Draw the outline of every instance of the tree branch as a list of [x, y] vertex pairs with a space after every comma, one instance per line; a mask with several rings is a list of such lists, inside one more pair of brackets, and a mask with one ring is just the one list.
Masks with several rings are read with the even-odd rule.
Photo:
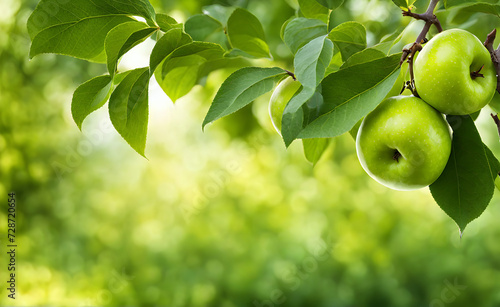
[[493, 63], [496, 70], [497, 82], [497, 92], [499, 92], [500, 94], [500, 80], [498, 77], [500, 74], [500, 46], [495, 50], [494, 51], [493, 44], [493, 43], [496, 37], [496, 29], [495, 29], [490, 33], [489, 33], [485, 42], [484, 41], [484, 45], [489, 52]]
[[286, 70], [285, 70], [288, 75], [292, 77], [295, 82], [297, 80], [295, 74], [290, 71]]
[[499, 120], [498, 115], [493, 115], [495, 114], [491, 113], [491, 117], [492, 117], [498, 129], [499, 137], [500, 135], [500, 118]]
[[425, 13], [421, 14], [412, 13], [409, 8], [407, 12], [403, 10], [403, 16], [408, 16], [416, 19], [425, 21], [425, 25], [414, 43], [408, 48], [403, 49], [403, 53], [401, 58], [400, 65], [406, 60], [409, 65], [411, 80], [410, 84], [412, 93], [418, 97], [418, 93], [417, 93], [414, 80], [413, 67], [413, 62], [415, 54], [422, 49], [422, 44], [426, 42], [426, 36], [432, 25], [435, 25], [439, 33], [443, 31], [442, 27], [437, 17], [435, 16], [434, 11], [436, 7], [440, 0], [431, 0], [427, 9]]
[[417, 38], [416, 43], [421, 43], [425, 37], [429, 30], [432, 25], [435, 25], [439, 33], [443, 31], [443, 30], [439, 20], [434, 13], [436, 7], [440, 0], [431, 0], [427, 9], [425, 13], [421, 14], [417, 14], [412, 12], [409, 8], [408, 11], [403, 11], [403, 16], [408, 16], [416, 19], [425, 21], [425, 25], [421, 32]]

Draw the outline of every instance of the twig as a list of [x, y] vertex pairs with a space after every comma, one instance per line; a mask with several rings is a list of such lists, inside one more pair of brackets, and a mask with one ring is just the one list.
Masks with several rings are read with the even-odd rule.
[[409, 8], [408, 11], [403, 11], [403, 16], [406, 16], [425, 21], [425, 25], [415, 41], [411, 47], [403, 49], [403, 53], [400, 62], [400, 66], [405, 60], [408, 62], [409, 66], [411, 80], [410, 84], [412, 93], [416, 96], [419, 97], [415, 86], [413, 70], [413, 62], [415, 53], [422, 49], [422, 44], [427, 42], [426, 36], [432, 25], [435, 25], [439, 33], [443, 31], [442, 27], [437, 17], [435, 16], [434, 11], [439, 1], [440, 0], [431, 0], [427, 9], [425, 13], [421, 14], [417, 14], [412, 12]]
[[288, 75], [292, 77], [295, 82], [297, 80], [295, 74], [290, 71], [286, 70], [285, 70]]
[[491, 117], [492, 117], [498, 129], [499, 137], [500, 135], [500, 120], [498, 116], [499, 115], [493, 115], [495, 114], [491, 113]]
[[500, 94], [500, 80], [498, 77], [500, 74], [500, 46], [495, 50], [494, 51], [493, 44], [493, 43], [496, 37], [496, 29], [495, 29], [490, 33], [489, 33], [485, 42], [484, 41], [484, 45], [489, 52], [493, 63], [497, 73], [496, 72], [497, 82], [497, 92], [499, 92]]

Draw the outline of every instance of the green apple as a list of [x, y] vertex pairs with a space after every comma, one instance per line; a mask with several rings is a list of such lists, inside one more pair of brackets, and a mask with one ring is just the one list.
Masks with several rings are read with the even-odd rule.
[[500, 174], [496, 177], [495, 182], [495, 184], [497, 189], [500, 190]]
[[451, 150], [451, 135], [449, 127], [442, 114], [437, 111], [422, 100], [414, 96], [397, 96], [386, 99], [373, 111], [365, 117], [358, 131], [356, 142], [357, 155], [364, 170], [373, 178], [387, 187], [398, 190], [414, 190], [430, 185], [438, 178], [446, 166]]
[[300, 82], [296, 81], [291, 77], [289, 77], [284, 80], [280, 82], [274, 91], [271, 97], [269, 105], [269, 113], [273, 124], [278, 133], [281, 134], [281, 125], [283, 113], [285, 108], [287, 104], [290, 100], [300, 88], [301, 86]]
[[[478, 111], [491, 101], [496, 89], [496, 73], [489, 53], [478, 38], [465, 30], [457, 29], [452, 29], [440, 33], [431, 39], [423, 48], [416, 59], [414, 65], [415, 83], [418, 94], [422, 99], [442, 113], [456, 115], [466, 115]], [[480, 76], [473, 76], [472, 72], [479, 72]]]

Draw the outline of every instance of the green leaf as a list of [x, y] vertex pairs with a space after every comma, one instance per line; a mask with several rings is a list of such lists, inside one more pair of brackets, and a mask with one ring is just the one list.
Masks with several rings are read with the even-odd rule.
[[481, 110], [480, 110], [476, 112], [475, 112], [471, 114], [470, 113], [471, 118], [475, 121], [477, 120], [481, 112]]
[[456, 222], [459, 227], [461, 232], [463, 232], [468, 223], [481, 215], [488, 205], [493, 195], [494, 189], [494, 181], [489, 163], [486, 149], [476, 128], [472, 119], [468, 116], [448, 116], [447, 120], [453, 128], [453, 135], [452, 148], [449, 160], [441, 176], [430, 186], [430, 190], [434, 198], [440, 207]]
[[150, 56], [150, 65], [151, 73], [153, 73], [161, 62], [175, 50], [180, 47], [187, 44], [191, 43], [192, 41], [191, 37], [183, 32], [181, 29], [171, 29], [164, 34], [156, 43], [154, 47]]
[[303, 112], [304, 116], [304, 122], [306, 125], [317, 119], [321, 114], [321, 109], [323, 108], [324, 100], [322, 93], [322, 86], [323, 85], [319, 84], [315, 91], [313, 95], [302, 107]]
[[72, 23], [80, 21], [84, 19], [101, 16], [116, 16], [120, 15], [133, 16], [141, 16], [148, 20], [154, 20], [155, 16], [155, 12], [148, 0], [123, 0], [119, 1], [109, 0], [101, 0], [97, 3], [92, 0], [74, 0], [70, 1], [64, 0], [41, 0], [34, 11], [30, 16], [27, 23], [28, 32], [32, 39], [40, 32], [46, 29], [66, 23]]
[[225, 47], [227, 43], [227, 39], [225, 34], [223, 25], [219, 21], [208, 15], [194, 15], [187, 20], [185, 24], [185, 29], [186, 33], [190, 35], [195, 41], [203, 41], [217, 43], [224, 47]]
[[329, 12], [330, 12], [328, 8], [320, 4], [315, 0], [298, 0], [300, 11], [304, 17], [309, 18], [320, 20], [326, 24], [328, 22]]
[[[458, 10], [459, 11], [455, 14], [458, 16], [464, 13], [470, 14], [473, 13], [484, 13], [494, 15], [498, 17], [500, 17], [500, 5], [498, 4], [482, 3], [467, 3], [457, 8]], [[455, 17], [454, 21], [455, 21], [457, 17]]]
[[[287, 147], [294, 141], [306, 125], [315, 120], [321, 115], [321, 108], [323, 107], [324, 101], [322, 94], [322, 88], [321, 84], [316, 88], [302, 87], [299, 92], [292, 97], [285, 108], [282, 119], [282, 126], [281, 131], [284, 142]], [[302, 107], [293, 112], [290, 111], [289, 104], [296, 103], [293, 101], [301, 101], [307, 99], [306, 103], [302, 104]]]
[[286, 75], [286, 71], [278, 67], [270, 68], [248, 67], [237, 71], [228, 77], [221, 86], [213, 101], [211, 106], [203, 122], [203, 127], [212, 122], [218, 119], [233, 113], [246, 106], [260, 96], [272, 90], [277, 82]]
[[498, 3], [498, 1], [496, 0], [472, 0], [474, 1], [468, 0], [444, 0], [444, 5], [446, 9], [456, 6], [462, 5], [466, 6], [475, 4], [476, 3]]
[[97, 3], [91, 0], [75, 0], [71, 1], [49, 0], [42, 0], [29, 18], [27, 25], [32, 42], [30, 53], [30, 58], [43, 53], [54, 53], [67, 55], [91, 61], [105, 62], [104, 43], [107, 33], [118, 24], [134, 20], [130, 16], [140, 16], [150, 20], [154, 20], [155, 14], [153, 8], [147, 0], [126, 0], [120, 1], [102, 0]]
[[217, 20], [225, 27], [227, 26], [229, 18], [236, 8], [237, 7], [229, 6], [224, 6], [217, 4], [212, 5], [206, 6], [202, 8], [203, 13], [212, 17]]
[[327, 25], [320, 21], [315, 19], [309, 19], [300, 17], [302, 18], [297, 18], [289, 22], [285, 29], [284, 34], [284, 42], [294, 54], [302, 47], [312, 40], [320, 36], [327, 35]]
[[166, 32], [172, 29], [182, 29], [183, 25], [170, 16], [165, 14], [158, 13], [157, 15], [156, 13], [156, 21], [158, 25], [163, 32]]
[[187, 94], [196, 84], [201, 77], [200, 72], [204, 71], [205, 64], [222, 58], [224, 51], [220, 45], [206, 42], [193, 42], [179, 47], [169, 54], [163, 61], [160, 67], [156, 70], [155, 75], [156, 79], [164, 91], [174, 102], [179, 98]]
[[196, 85], [198, 78], [198, 74], [200, 67], [207, 61], [204, 58], [196, 55], [188, 56], [180, 58], [175, 58], [170, 61], [168, 71], [162, 79], [159, 73], [155, 75], [158, 82], [163, 90], [172, 101], [175, 102], [180, 98], [187, 94]]
[[111, 94], [113, 82], [112, 81], [112, 77], [108, 75], [102, 75], [94, 78], [80, 85], [75, 91], [73, 96], [71, 109], [73, 118], [79, 129], [81, 130], [84, 119], [90, 114], [103, 106]]
[[113, 79], [113, 82], [114, 86], [115, 86], [123, 81], [123, 80], [131, 71], [129, 70], [115, 75]]
[[109, 110], [110, 118], [114, 127], [136, 152], [144, 156], [145, 147], [147, 135], [148, 115], [148, 88], [150, 76], [148, 67], [134, 70], [129, 73], [116, 88], [111, 95], [109, 102]]
[[334, 10], [339, 7], [344, 3], [344, 0], [316, 0], [317, 2], [331, 10]]
[[[284, 113], [282, 119], [281, 129], [282, 137], [286, 147], [290, 146], [291, 143], [296, 139], [299, 134], [303, 129], [304, 121], [304, 112], [303, 108], [299, 108], [296, 112], [290, 113]], [[297, 95], [300, 95], [300, 91]]]
[[363, 117], [373, 110], [380, 103], [390, 90], [398, 76], [401, 53], [391, 56], [352, 66], [333, 73], [326, 77], [321, 84], [324, 101], [322, 115], [305, 127], [305, 129], [299, 134], [299, 138], [335, 137], [348, 131]]
[[331, 139], [323, 138], [318, 138], [314, 139], [304, 139], [303, 142], [303, 146], [304, 152], [306, 159], [314, 165], [318, 162], [328, 147], [330, 140]]
[[399, 7], [402, 8], [407, 8], [408, 6], [408, 4], [406, 0], [393, 0], [391, 1]]
[[360, 23], [352, 21], [348, 21], [337, 26], [330, 32], [328, 36], [340, 51], [341, 52], [343, 61], [345, 61], [352, 55], [366, 48], [367, 45], [366, 40], [366, 30], [364, 26]]
[[389, 35], [387, 35], [381, 39], [381, 41], [377, 44], [371, 47], [372, 49], [376, 49], [388, 55], [401, 52], [401, 48], [395, 48], [393, 51], [393, 48], [397, 43], [401, 41], [402, 38], [405, 33], [405, 31], [408, 31], [408, 27], [404, 28], [401, 28], [396, 30], [396, 31]]
[[417, 0], [392, 0], [394, 4], [395, 4], [399, 7], [403, 9], [404, 8], [406, 9], [412, 6], [412, 4]]
[[484, 146], [484, 147], [488, 161], [488, 162], [490, 169], [491, 174], [493, 181], [499, 176], [500, 170], [500, 163], [498, 160], [489, 148], [485, 145]]
[[47, 53], [52, 53], [70, 56], [94, 62], [106, 62], [106, 57], [104, 51], [104, 42], [108, 32], [117, 25], [134, 20], [125, 16], [113, 16], [111, 17], [98, 17], [85, 19], [80, 22], [72, 24], [64, 24], [43, 30], [33, 38], [30, 50], [30, 59], [40, 54]]
[[399, 7], [402, 8], [407, 7], [407, 3], [406, 0], [393, 0], [391, 1]]
[[327, 76], [334, 72], [338, 71], [343, 64], [342, 57], [339, 51], [335, 50], [334, 49], [334, 53], [335, 53], [325, 73], [325, 76]]
[[212, 72], [221, 69], [225, 69], [229, 68], [234, 71], [241, 68], [250, 66], [251, 64], [248, 59], [244, 58], [232, 58], [224, 57], [219, 59], [215, 59], [208, 61], [201, 66], [199, 70], [197, 84], [203, 84], [207, 76]]
[[302, 125], [299, 119], [302, 113], [299, 109], [316, 93], [316, 88], [323, 79], [327, 68], [333, 55], [333, 44], [326, 35], [314, 39], [304, 46], [297, 52], [294, 60], [295, 74], [297, 78], [303, 87], [301, 91], [290, 100], [285, 108], [283, 116], [282, 131], [283, 138], [287, 146], [295, 139], [300, 131], [297, 127]]
[[333, 44], [326, 35], [314, 39], [307, 44], [298, 51], [294, 59], [294, 64], [295, 74], [299, 82], [305, 87], [309, 87], [315, 89], [317, 86], [324, 78], [326, 69], [331, 61], [333, 54]]
[[157, 28], [150, 27], [144, 23], [134, 21], [136, 22], [129, 22], [118, 25], [108, 33], [105, 42], [105, 47], [107, 58], [107, 64], [108, 70], [111, 76], [115, 75], [119, 59], [127, 52], [137, 45], [145, 40], [157, 30]]
[[237, 8], [231, 15], [228, 21], [227, 32], [230, 44], [233, 48], [238, 49], [252, 57], [260, 58], [262, 57], [267, 58], [271, 57], [269, 48], [266, 42], [264, 31], [260, 22], [255, 16], [245, 9]]
[[361, 64], [385, 57], [386, 55], [381, 51], [376, 49], [370, 48], [361, 51], [352, 55], [347, 61], [343, 63], [340, 69], [344, 69], [352, 66]]

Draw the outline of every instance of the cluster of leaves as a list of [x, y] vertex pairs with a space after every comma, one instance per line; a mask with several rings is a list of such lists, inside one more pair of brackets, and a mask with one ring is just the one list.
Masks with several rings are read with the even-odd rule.
[[[114, 127], [139, 154], [144, 155], [148, 121], [148, 84], [153, 75], [167, 95], [174, 101], [185, 95], [213, 71], [230, 66], [245, 66], [229, 76], [221, 86], [203, 122], [203, 127], [246, 106], [260, 96], [272, 90], [281, 79], [291, 76], [299, 81], [302, 87], [286, 106], [282, 121], [282, 136], [287, 147], [296, 139], [304, 139], [305, 156], [313, 163], [317, 161], [327, 146], [325, 139], [336, 137], [349, 131], [365, 116], [377, 107], [390, 91], [399, 75], [401, 53], [393, 47], [402, 38], [399, 33], [389, 35], [373, 46], [367, 47], [366, 30], [362, 23], [349, 21], [333, 27], [332, 14], [345, 0], [298, 0], [299, 10], [282, 27], [281, 38], [293, 55], [294, 74], [280, 67], [251, 67], [251, 59], [272, 58], [261, 23], [258, 18], [244, 8], [215, 5], [205, 7], [202, 14], [192, 16], [183, 25], [168, 15], [157, 13], [148, 0], [102, 0], [98, 2], [87, 0], [42, 0], [28, 20], [28, 28], [32, 41], [30, 58], [42, 53], [55, 53], [107, 64], [108, 74], [94, 78], [81, 85], [75, 92], [72, 103], [72, 114], [79, 129], [86, 117], [109, 101], [109, 114]], [[491, 199], [496, 175], [500, 169], [500, 164], [488, 148], [484, 145], [470, 116], [465, 117], [449, 116], [448, 120], [454, 130], [452, 156], [442, 176], [430, 188], [434, 197], [443, 210], [454, 219], [462, 230], [472, 220], [482, 213]], [[117, 72], [119, 60], [130, 50], [150, 37], [157, 41], [150, 55], [150, 66], [124, 72]], [[444, 0], [444, 8], [458, 7], [462, 9], [499, 15], [500, 5], [475, 1]], [[410, 9], [415, 1], [407, 0], [392, 0], [399, 8]]]

